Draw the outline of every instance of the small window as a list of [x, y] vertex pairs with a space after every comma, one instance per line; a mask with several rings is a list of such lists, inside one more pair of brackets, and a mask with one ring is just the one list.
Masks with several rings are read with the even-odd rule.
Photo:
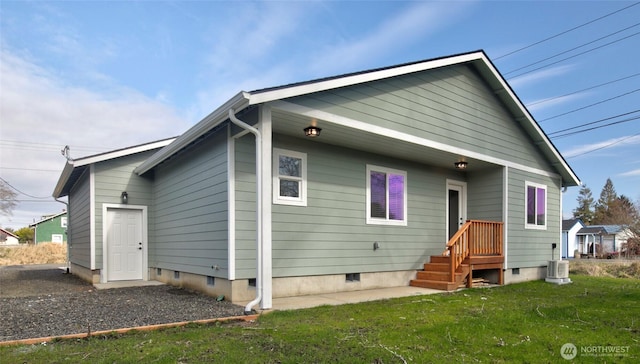
[[367, 206], [367, 224], [407, 225], [407, 176], [406, 172], [387, 168], [367, 165]]
[[273, 156], [273, 203], [300, 206], [307, 206], [306, 175], [306, 154], [298, 152], [280, 149], [274, 149]]
[[61, 217], [61, 227], [66, 228], [67, 226], [67, 217]]
[[525, 227], [529, 229], [546, 229], [547, 211], [546, 186], [529, 182], [526, 182], [526, 222]]
[[360, 280], [360, 273], [347, 273], [345, 276], [346, 283], [347, 282], [359, 282]]
[[248, 279], [248, 286], [251, 287], [256, 287], [257, 283], [257, 282], [256, 278], [252, 278]]
[[63, 243], [63, 235], [61, 234], [52, 234], [51, 237], [51, 242], [54, 243]]

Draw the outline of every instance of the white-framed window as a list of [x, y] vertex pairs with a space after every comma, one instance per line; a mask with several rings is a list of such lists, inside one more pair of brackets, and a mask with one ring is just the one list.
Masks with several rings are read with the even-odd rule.
[[66, 228], [67, 226], [67, 217], [61, 217], [61, 227]]
[[547, 186], [531, 182], [525, 182], [525, 197], [526, 201], [525, 212], [525, 228], [530, 229], [546, 229], [547, 213]]
[[371, 165], [367, 165], [366, 170], [367, 175], [366, 202], [366, 224], [395, 225], [407, 226], [407, 173], [404, 171]]
[[274, 148], [273, 153], [273, 204], [282, 204], [298, 206], [307, 206], [307, 178], [306, 174], [307, 168], [307, 157], [306, 153]]
[[63, 243], [63, 235], [61, 234], [52, 234], [51, 237], [51, 242], [54, 243]]

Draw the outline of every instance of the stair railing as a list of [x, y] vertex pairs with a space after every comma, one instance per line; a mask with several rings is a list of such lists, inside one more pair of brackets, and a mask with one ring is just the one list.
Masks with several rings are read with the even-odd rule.
[[443, 255], [450, 258], [449, 282], [455, 282], [455, 273], [465, 259], [471, 255], [503, 255], [503, 223], [501, 222], [474, 220], [468, 220], [452, 237], [447, 244]]

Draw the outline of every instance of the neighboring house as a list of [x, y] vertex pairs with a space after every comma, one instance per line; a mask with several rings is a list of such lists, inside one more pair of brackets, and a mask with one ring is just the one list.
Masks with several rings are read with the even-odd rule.
[[580, 229], [577, 234], [578, 248], [581, 254], [591, 256], [602, 257], [608, 253], [615, 252], [619, 252], [626, 244], [630, 236], [630, 231], [619, 225], [590, 225]]
[[575, 253], [579, 248], [579, 246], [577, 234], [579, 230], [585, 227], [584, 223], [579, 219], [571, 219], [567, 220], [562, 220], [562, 258], [573, 258]]
[[66, 210], [57, 214], [42, 216], [41, 220], [28, 226], [34, 230], [34, 243], [37, 244], [48, 242], [59, 243], [67, 243], [67, 215]]
[[12, 246], [19, 245], [19, 237], [14, 234], [13, 233], [8, 231], [1, 228], [0, 229], [0, 246]]
[[[228, 300], [271, 308], [272, 298], [406, 285], [454, 289], [477, 270], [501, 284], [543, 278], [553, 245], [561, 242], [561, 200], [563, 187], [580, 185], [580, 181], [485, 54], [480, 51], [237, 94], [177, 138], [68, 162], [52, 195], [69, 197], [71, 271], [93, 282], [128, 280], [156, 280], [217, 295], [224, 294]], [[120, 200], [126, 190], [127, 201]]]

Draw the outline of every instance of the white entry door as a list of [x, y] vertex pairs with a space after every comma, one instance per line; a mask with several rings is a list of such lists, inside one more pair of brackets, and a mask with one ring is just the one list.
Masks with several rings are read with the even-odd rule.
[[447, 222], [447, 240], [449, 240], [459, 229], [466, 221], [467, 196], [466, 195], [466, 182], [447, 180], [447, 194], [446, 198], [447, 202], [447, 214], [446, 218]]
[[111, 208], [107, 210], [107, 231], [106, 235], [107, 241], [107, 281], [130, 280], [143, 280], [143, 248], [142, 221], [142, 211], [140, 210]]

